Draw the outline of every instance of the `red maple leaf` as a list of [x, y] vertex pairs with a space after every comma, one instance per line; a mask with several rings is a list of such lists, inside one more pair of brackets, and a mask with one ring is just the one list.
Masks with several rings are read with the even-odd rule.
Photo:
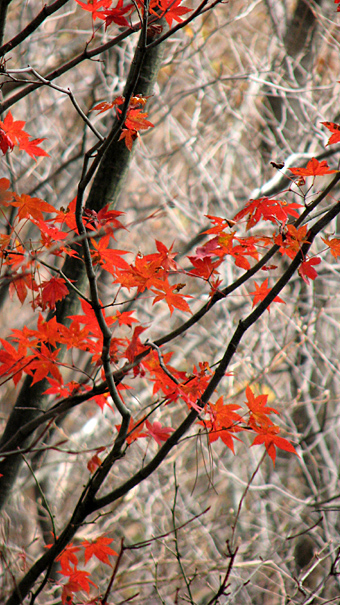
[[261, 218], [266, 221], [286, 223], [289, 215], [297, 217], [298, 215], [296, 208], [301, 207], [301, 204], [295, 203], [288, 203], [284, 201], [271, 199], [265, 197], [254, 200], [250, 200], [246, 205], [244, 209], [237, 213], [234, 219], [237, 222], [246, 216], [248, 216], [247, 229], [249, 229], [258, 223]]
[[109, 248], [110, 240], [110, 234], [100, 237], [100, 240], [91, 239], [91, 243], [93, 247], [91, 254], [94, 265], [100, 264], [107, 272], [115, 275], [115, 268], [117, 267], [121, 269], [129, 269], [130, 265], [121, 257], [129, 252], [128, 251]]
[[19, 149], [24, 151], [31, 157], [35, 160], [35, 156], [50, 156], [47, 152], [38, 146], [46, 139], [42, 138], [33, 139], [29, 140], [28, 138], [25, 138], [20, 141], [19, 145]]
[[30, 135], [22, 129], [25, 125], [25, 121], [14, 121], [13, 117], [10, 110], [3, 121], [0, 121], [0, 147], [4, 154], [8, 149], [12, 150], [15, 145], [19, 145], [19, 149], [27, 152], [31, 157], [40, 156], [48, 156], [49, 154], [37, 146], [45, 139], [30, 139]]
[[0, 376], [5, 376], [9, 374], [13, 374], [13, 379], [15, 386], [21, 378], [23, 366], [29, 363], [30, 358], [25, 357], [22, 353], [22, 351], [18, 351], [7, 341], [1, 338], [0, 337], [0, 341], [3, 347], [3, 350], [0, 350]]
[[267, 416], [272, 413], [278, 414], [277, 409], [265, 407], [267, 406], [268, 394], [261, 394], [256, 397], [251, 388], [248, 385], [246, 388], [246, 393], [247, 401], [245, 402], [247, 406], [250, 411], [250, 415], [249, 419], [248, 424], [253, 430], [261, 429], [266, 429], [270, 426], [273, 426], [273, 422]]
[[307, 284], [309, 283], [309, 279], [314, 280], [315, 280], [318, 275], [316, 271], [316, 270], [312, 267], [321, 263], [321, 259], [319, 257], [315, 257], [302, 262], [298, 270], [298, 272], [300, 276]]
[[69, 605], [72, 601], [73, 594], [78, 591], [83, 590], [89, 593], [90, 588], [90, 584], [96, 587], [96, 585], [89, 579], [90, 573], [82, 570], [80, 570], [75, 567], [72, 571], [72, 569], [59, 572], [66, 576], [69, 576], [69, 580], [67, 584], [63, 586], [62, 597], [62, 605]]
[[[336, 123], [330, 122], [322, 122], [321, 124], [325, 126], [329, 131], [333, 133], [331, 137], [329, 139], [326, 145], [327, 146], [331, 144], [334, 144], [340, 141], [340, 125]], [[1, 127], [1, 122], [0, 125]]]
[[157, 290], [152, 289], [152, 292], [156, 294], [153, 304], [159, 301], [164, 300], [168, 305], [170, 312], [171, 316], [175, 308], [185, 312], [192, 313], [192, 312], [188, 304], [184, 299], [184, 297], [189, 298], [194, 298], [189, 295], [183, 295], [179, 294], [179, 290], [186, 284], [177, 284], [172, 287], [166, 279], [160, 287], [159, 285]]
[[242, 408], [235, 404], [224, 404], [223, 395], [217, 400], [216, 404], [209, 404], [210, 420], [208, 421], [200, 421], [200, 424], [204, 425], [209, 431], [209, 442], [213, 442], [220, 438], [227, 447], [234, 453], [234, 449], [233, 438], [238, 439], [234, 433], [243, 430], [236, 425], [241, 422], [243, 418], [235, 411]]
[[0, 178], [0, 204], [4, 204], [4, 202], [9, 202], [13, 197], [13, 192], [11, 191], [7, 191], [10, 185], [10, 183], [9, 179], [5, 178]]
[[148, 117], [148, 113], [143, 112], [138, 108], [136, 109], [130, 108], [127, 113], [127, 116], [124, 124], [125, 128], [130, 129], [136, 131], [149, 129], [147, 128], [155, 126], [152, 123], [145, 119]]
[[129, 27], [130, 23], [127, 20], [123, 15], [134, 10], [134, 7], [131, 3], [124, 7], [124, 0], [119, 0], [116, 6], [108, 10], [102, 11], [103, 16], [100, 17], [105, 19], [105, 30], [113, 23], [123, 27]]
[[301, 168], [293, 167], [289, 169], [294, 175], [306, 177], [309, 176], [318, 176], [335, 173], [339, 171], [335, 170], [330, 170], [326, 161], [325, 160], [320, 162], [315, 158], [312, 158], [307, 164], [306, 168]]
[[98, 111], [99, 113], [98, 115], [105, 112], [115, 106], [121, 105], [124, 101], [124, 97], [120, 96], [117, 96], [111, 103], [104, 101], [98, 104], [94, 107], [93, 107], [91, 111]]
[[26, 218], [32, 218], [39, 222], [44, 220], [42, 212], [54, 213], [55, 211], [54, 207], [40, 198], [33, 198], [26, 194], [18, 195], [14, 193], [14, 197], [15, 201], [3, 203], [7, 206], [11, 205], [19, 208], [18, 215], [18, 221]]
[[104, 8], [109, 8], [111, 4], [112, 0], [90, 0], [86, 3], [79, 0], [75, 1], [80, 5], [82, 9], [91, 13], [93, 21], [94, 21], [98, 18], [103, 18], [102, 14], [104, 14], [97, 9]]
[[10, 110], [3, 121], [4, 122], [0, 121], [0, 127], [6, 134], [10, 139], [13, 146], [17, 145], [25, 139], [27, 140], [29, 138], [29, 134], [23, 130], [26, 122], [24, 121], [14, 121], [14, 120]]
[[150, 436], [155, 439], [156, 442], [160, 445], [169, 438], [170, 434], [176, 430], [170, 427], [162, 427], [161, 422], [155, 421], [151, 424], [147, 419], [145, 423], [148, 430], [144, 433], [139, 436], [144, 437]]
[[131, 362], [133, 362], [135, 358], [139, 353], [143, 352], [146, 348], [141, 342], [139, 336], [146, 329], [141, 326], [137, 326], [134, 330], [133, 336], [129, 345], [125, 351], [124, 356]]
[[69, 294], [69, 291], [65, 284], [66, 284], [65, 280], [61, 278], [52, 277], [49, 281], [42, 282], [41, 284], [42, 290], [42, 296], [43, 310], [48, 306], [52, 311], [56, 306], [56, 302], [62, 299]]
[[56, 380], [62, 381], [62, 377], [58, 368], [56, 364], [58, 356], [60, 349], [52, 351], [44, 344], [42, 344], [40, 350], [36, 352], [35, 357], [31, 362], [28, 367], [26, 371], [29, 374], [33, 376], [32, 385], [40, 381], [44, 378], [50, 373]]
[[336, 258], [340, 255], [340, 239], [338, 238], [329, 239], [327, 238], [321, 238], [324, 243], [329, 247], [332, 255]]
[[172, 21], [174, 20], [178, 22], [182, 22], [181, 16], [186, 14], [192, 11], [192, 9], [180, 6], [182, 0], [160, 0], [161, 8], [163, 12], [162, 16], [164, 16], [170, 28], [172, 25]]
[[132, 151], [133, 144], [136, 139], [137, 139], [139, 135], [137, 131], [135, 130], [128, 129], [124, 128], [121, 133], [119, 139], [120, 140], [125, 140], [125, 144], [129, 151]]
[[235, 221], [231, 221], [227, 219], [224, 218], [211, 215], [205, 215], [215, 226], [203, 232], [203, 233], [210, 234], [220, 233], [226, 229], [227, 227], [230, 228], [234, 226], [235, 225]]
[[14, 147], [14, 143], [13, 142], [9, 136], [4, 130], [0, 129], [0, 149], [4, 155], [9, 151], [7, 150], [12, 151]]
[[[139, 421], [135, 423], [134, 422], [132, 418], [130, 418], [130, 420], [128, 432], [126, 439], [126, 443], [130, 445], [131, 443], [135, 441], [139, 438], [143, 436], [142, 434], [144, 429], [144, 420]], [[115, 425], [115, 426], [118, 432], [119, 431], [121, 427], [120, 423], [119, 425]]]
[[118, 553], [112, 549], [109, 545], [114, 540], [109, 538], [102, 536], [93, 541], [89, 541], [85, 540], [81, 543], [85, 550], [85, 564], [94, 556], [99, 560], [107, 565], [111, 566], [111, 563], [108, 557], [111, 556], [118, 556]]
[[273, 462], [273, 464], [275, 467], [276, 453], [275, 447], [294, 454], [298, 455], [294, 447], [290, 442], [283, 438], [278, 435], [279, 431], [279, 427], [273, 425], [266, 428], [265, 430], [261, 429], [254, 428], [255, 431], [259, 433], [255, 438], [252, 444], [252, 446], [260, 444], [264, 444], [267, 452]]
[[[78, 563], [78, 558], [74, 553], [79, 552], [80, 548], [72, 545], [74, 544], [70, 542], [56, 559], [60, 563], [61, 569], [61, 573], [65, 576], [64, 572], [69, 572], [74, 573], [71, 567], [71, 563], [75, 568]], [[47, 545], [47, 548], [53, 547], [52, 543], [51, 545]]]
[[[272, 289], [268, 287], [268, 278], [260, 285], [255, 282], [254, 284], [255, 286], [255, 291], [251, 292], [250, 291], [250, 295], [254, 295], [253, 302], [253, 307], [264, 299], [271, 290]], [[275, 302], [284, 303], [284, 302], [279, 296], [275, 297], [273, 302]], [[268, 309], [269, 311], [269, 306]]]

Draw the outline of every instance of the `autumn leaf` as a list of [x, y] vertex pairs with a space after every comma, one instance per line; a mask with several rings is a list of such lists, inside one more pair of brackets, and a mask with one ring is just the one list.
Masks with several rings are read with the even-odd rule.
[[137, 131], [135, 130], [128, 129], [124, 128], [121, 133], [119, 139], [120, 140], [125, 140], [125, 144], [129, 151], [132, 151], [133, 144], [134, 142], [138, 137], [139, 136]]
[[12, 151], [14, 148], [14, 144], [10, 137], [9, 136], [4, 130], [0, 129], [0, 149], [4, 155], [8, 152], [6, 151]]
[[315, 257], [302, 262], [298, 270], [298, 272], [300, 276], [305, 282], [307, 284], [309, 283], [309, 279], [314, 280], [315, 280], [318, 275], [314, 267], [315, 266], [321, 263], [321, 259], [319, 257]]
[[12, 143], [12, 147], [19, 144], [24, 138], [29, 139], [29, 134], [23, 130], [26, 122], [24, 121], [14, 121], [14, 120], [10, 110], [3, 121], [4, 122], [0, 121], [0, 127], [6, 134], [9, 138]]
[[247, 230], [256, 225], [261, 218], [266, 221], [277, 222], [284, 224], [287, 222], [289, 215], [296, 217], [298, 216], [297, 208], [301, 207], [301, 204], [295, 203], [288, 203], [284, 201], [271, 199], [265, 197], [254, 200], [250, 200], [246, 205], [245, 208], [235, 215], [234, 221], [239, 222], [243, 217], [248, 216], [247, 226]]
[[9, 203], [7, 202], [3, 205], [10, 205], [18, 208], [18, 221], [27, 218], [32, 218], [38, 221], [44, 221], [43, 212], [54, 213], [55, 211], [54, 207], [40, 198], [34, 198], [26, 194], [18, 195], [14, 193], [14, 199], [16, 200]]
[[160, 0], [161, 9], [163, 10], [162, 16], [164, 16], [170, 28], [174, 19], [176, 22], [182, 22], [181, 17], [187, 13], [192, 11], [192, 9], [186, 7], [180, 6], [183, 0]]
[[[253, 302], [253, 307], [260, 302], [264, 300], [271, 290], [272, 289], [268, 287], [268, 278], [261, 284], [257, 284], [256, 282], [254, 283], [255, 287], [255, 291], [251, 292], [250, 291], [250, 295], [254, 295]], [[284, 302], [280, 297], [276, 296], [273, 301], [274, 302], [284, 303]], [[268, 310], [269, 312], [269, 308], [268, 306]]]
[[134, 10], [133, 4], [129, 4], [124, 7], [124, 0], [118, 0], [117, 5], [113, 8], [106, 10], [102, 12], [103, 16], [105, 20], [105, 30], [113, 23], [120, 26], [125, 27], [130, 27], [130, 23], [127, 20], [123, 15]]
[[335, 170], [330, 170], [326, 161], [325, 160], [320, 162], [315, 158], [312, 158], [307, 164], [306, 168], [301, 168], [293, 167], [289, 169], [294, 175], [306, 177], [309, 176], [320, 176], [335, 173], [339, 171]]
[[120, 96], [118, 96], [112, 101], [114, 102], [107, 102], [105, 101], [100, 103], [93, 107], [91, 111], [99, 111], [98, 115], [107, 111], [113, 107], [121, 105], [124, 101], [124, 97]]
[[151, 290], [156, 296], [153, 302], [153, 304], [159, 301], [164, 300], [168, 305], [170, 312], [171, 316], [175, 308], [188, 313], [192, 313], [190, 308], [188, 304], [184, 299], [184, 297], [189, 298], [194, 298], [189, 295], [183, 295], [179, 294], [179, 289], [182, 284], [177, 284], [173, 286], [170, 285], [166, 279], [161, 287], [163, 291], [151, 289]]
[[85, 540], [81, 543], [85, 550], [85, 564], [94, 556], [99, 560], [107, 565], [112, 566], [108, 556], [118, 556], [118, 553], [112, 549], [109, 545], [114, 540], [109, 538], [102, 536], [93, 541], [89, 541]]
[[129, 269], [130, 265], [121, 257], [128, 253], [128, 251], [115, 249], [109, 247], [110, 243], [110, 234], [101, 237], [98, 242], [94, 239], [91, 239], [91, 243], [93, 247], [91, 251], [92, 260], [95, 265], [99, 264], [108, 272], [115, 275], [115, 268], [117, 267], [121, 269]]
[[21, 351], [17, 351], [9, 342], [1, 338], [0, 337], [0, 342], [4, 348], [0, 352], [0, 376], [7, 376], [8, 374], [12, 374], [14, 383], [16, 386], [19, 381], [21, 377], [23, 367], [29, 362], [30, 358], [25, 357]]
[[125, 120], [124, 126], [128, 129], [135, 130], [133, 131], [145, 130], [149, 128], [154, 126], [150, 121], [146, 120], [146, 116], [147, 118], [149, 113], [143, 112], [139, 109], [134, 109], [130, 108], [128, 111], [127, 116]]
[[329, 239], [327, 238], [321, 238], [324, 243], [330, 248], [331, 253], [335, 259], [336, 258], [340, 255], [340, 239], [338, 238]]
[[98, 12], [100, 8], [109, 8], [112, 0], [90, 0], [86, 3], [81, 1], [82, 0], [76, 0], [76, 1], [82, 9], [91, 13], [93, 21], [94, 21], [98, 18], [103, 18], [102, 12]]
[[[130, 445], [132, 443], [138, 439], [139, 438], [143, 436], [144, 424], [144, 420], [140, 420], [135, 423], [134, 422], [132, 418], [130, 418], [128, 433], [126, 439], [126, 443]], [[119, 423], [118, 425], [114, 425], [118, 432], [119, 432], [121, 426]]]
[[42, 344], [40, 350], [36, 352], [35, 359], [30, 362], [29, 366], [26, 370], [27, 373], [33, 376], [32, 385], [42, 380], [50, 373], [56, 380], [62, 382], [62, 377], [58, 368], [56, 364], [58, 359], [59, 349], [52, 351], [44, 344]]
[[[61, 568], [61, 573], [65, 575], [64, 572], [69, 572], [74, 573], [71, 567], [71, 563], [75, 568], [78, 563], [78, 559], [75, 553], [80, 551], [80, 548], [76, 546], [73, 546], [73, 543], [69, 543], [61, 553], [56, 559], [60, 564]], [[49, 548], [53, 546], [52, 544], [46, 546]]]
[[331, 137], [329, 139], [326, 145], [327, 146], [331, 144], [334, 144], [340, 141], [340, 125], [336, 123], [330, 122], [321, 122], [321, 124], [325, 126], [329, 131], [333, 133]]
[[90, 589], [90, 584], [96, 587], [95, 583], [89, 579], [90, 573], [82, 570], [75, 568], [73, 569], [57, 572], [69, 577], [69, 580], [66, 585], [63, 586], [62, 597], [62, 604], [65, 605], [72, 603], [72, 598], [74, 593], [83, 590], [88, 593]]
[[242, 417], [235, 411], [242, 408], [235, 404], [225, 404], [223, 396], [221, 396], [215, 404], [209, 404], [209, 411], [211, 420], [207, 421], [200, 421], [200, 423], [208, 429], [209, 442], [213, 442], [220, 438], [227, 447], [234, 453], [234, 448], [233, 439], [238, 439], [234, 434], [242, 430], [242, 428], [237, 426], [242, 420]]
[[28, 155], [34, 159], [39, 156], [44, 157], [44, 156], [49, 156], [49, 154], [38, 146], [46, 139], [44, 138], [38, 138], [36, 139], [32, 139], [30, 140], [26, 139], [22, 139], [19, 144], [19, 149], [25, 151]]
[[262, 444], [264, 444], [267, 452], [273, 462], [273, 466], [275, 467], [276, 453], [275, 447], [294, 454], [298, 455], [294, 447], [290, 442], [283, 438], [278, 436], [279, 431], [279, 427], [273, 425], [266, 428], [265, 430], [255, 428], [253, 429], [259, 433], [255, 438], [251, 446]]
[[69, 291], [65, 284], [66, 284], [65, 279], [53, 277], [48, 281], [41, 283], [42, 291], [42, 296], [43, 310], [47, 306], [52, 310], [54, 310], [56, 306], [56, 302], [66, 297], [69, 293]]
[[148, 430], [144, 433], [139, 436], [144, 437], [150, 436], [155, 439], [158, 445], [162, 445], [162, 442], [167, 441], [171, 433], [175, 431], [175, 429], [168, 427], [163, 427], [160, 422], [156, 421], [151, 424], [147, 419], [145, 423]]
[[134, 330], [133, 336], [129, 345], [125, 351], [124, 356], [131, 362], [133, 362], [136, 356], [147, 348], [141, 342], [139, 336], [146, 329], [141, 326], [137, 326]]
[[25, 125], [25, 121], [15, 121], [10, 111], [9, 111], [3, 122], [0, 120], [0, 148], [5, 154], [8, 149], [12, 150], [15, 145], [18, 145], [20, 150], [22, 150], [35, 159], [35, 156], [48, 156], [49, 154], [39, 147], [38, 147], [44, 139], [30, 139], [30, 135], [22, 129]]
[[[87, 466], [87, 467], [90, 473], [93, 474], [102, 463], [102, 460], [99, 458], [98, 453], [97, 453], [92, 456], [92, 458], [88, 461]], [[100, 448], [102, 450], [106, 448]]]
[[247, 406], [250, 411], [250, 415], [249, 419], [248, 424], [253, 430], [260, 429], [266, 429], [270, 426], [273, 426], [273, 422], [268, 417], [271, 413], [278, 414], [277, 410], [273, 408], [268, 408], [267, 405], [268, 395], [266, 394], [255, 395], [251, 388], [248, 385], [246, 388], [246, 393], [247, 401], [245, 402]]
[[10, 183], [9, 179], [5, 178], [0, 178], [0, 204], [2, 204], [5, 202], [9, 202], [13, 197], [13, 192], [11, 191], [7, 191], [10, 185]]

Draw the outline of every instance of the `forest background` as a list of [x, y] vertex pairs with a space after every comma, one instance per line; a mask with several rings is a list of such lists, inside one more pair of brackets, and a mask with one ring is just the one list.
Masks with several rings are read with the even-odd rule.
[[1, 162], [1, 416], [3, 434], [0, 444], [0, 599], [10, 605], [21, 603], [124, 603], [265, 604], [338, 602], [340, 586], [339, 465], [340, 461], [339, 412], [339, 187], [339, 32], [337, 3], [316, 1], [146, 2], [56, 0], [49, 4], [5, 0], [0, 4]]

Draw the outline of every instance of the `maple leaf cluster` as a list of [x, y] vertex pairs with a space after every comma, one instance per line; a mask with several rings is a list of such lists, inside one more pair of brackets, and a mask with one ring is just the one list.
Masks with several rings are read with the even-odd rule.
[[256, 397], [249, 385], [246, 388], [246, 399], [245, 403], [248, 409], [248, 420], [245, 424], [244, 417], [236, 410], [242, 410], [241, 406], [234, 404], [228, 404], [224, 403], [224, 398], [220, 397], [215, 404], [209, 403], [207, 410], [208, 419], [199, 422], [207, 429], [208, 433], [209, 442], [213, 442], [219, 439], [234, 453], [234, 439], [240, 440], [236, 435], [243, 431], [247, 431], [251, 430], [257, 434], [253, 441], [252, 445], [264, 444], [267, 452], [275, 467], [276, 453], [275, 447], [296, 454], [294, 446], [287, 440], [279, 435], [280, 430], [278, 426], [273, 423], [269, 416], [271, 414], [279, 414], [275, 408], [267, 407], [268, 394], [261, 394]]
[[[61, 600], [63, 605], [72, 605], [75, 592], [84, 591], [89, 594], [90, 589], [90, 585], [96, 587], [96, 584], [89, 578], [90, 572], [78, 568], [79, 559], [77, 555], [83, 548], [84, 552], [84, 560], [85, 566], [93, 556], [106, 565], [112, 567], [109, 557], [118, 556], [118, 553], [109, 546], [114, 540], [104, 536], [101, 536], [92, 541], [85, 540], [81, 542], [79, 546], [74, 546], [73, 543], [68, 544], [66, 547], [56, 559], [60, 566], [58, 573], [67, 578], [67, 583], [63, 585]], [[51, 544], [46, 547], [50, 549], [53, 545]]]
[[[142, 111], [149, 97], [133, 96], [130, 101], [126, 116], [119, 140], [124, 140], [127, 148], [131, 151], [135, 140], [139, 137], [139, 131], [154, 127], [153, 123], [147, 120], [148, 114]], [[111, 103], [105, 101], [98, 104], [91, 110], [98, 111], [100, 114], [105, 112], [114, 107], [115, 108], [117, 117], [119, 117], [121, 110], [119, 106], [123, 104], [125, 99], [121, 96], [117, 96]]]
[[[0, 199], [4, 219], [8, 210], [16, 213], [9, 232], [0, 235], [0, 254], [4, 276], [10, 283], [10, 294], [24, 304], [30, 291], [32, 308], [40, 310], [36, 329], [25, 327], [21, 330], [13, 330], [9, 338], [0, 340], [0, 377], [5, 381], [12, 379], [16, 386], [24, 373], [31, 376], [33, 384], [46, 379], [49, 385], [45, 393], [59, 399], [82, 393], [103, 410], [105, 405], [113, 411], [108, 391], [98, 395], [89, 384], [91, 376], [81, 383], [76, 381], [64, 382], [64, 368], [68, 363], [59, 359], [59, 350], [81, 351], [90, 357], [95, 376], [102, 365], [103, 337], [91, 300], [82, 297], [80, 313], [69, 316], [69, 325], [59, 324], [55, 316], [45, 321], [42, 312], [53, 309], [68, 295], [74, 284], [52, 265], [49, 257], [80, 256], [81, 244], [77, 242], [78, 231], [75, 218], [76, 198], [66, 208], [56, 209], [44, 200], [9, 190], [10, 180], [2, 178], [0, 182]], [[188, 257], [192, 267], [186, 271], [177, 263], [173, 245], [168, 248], [162, 241], [155, 240], [156, 252], [149, 254], [138, 253], [132, 262], [128, 259], [132, 252], [115, 247], [117, 231], [125, 228], [121, 221], [121, 212], [111, 210], [108, 206], [97, 212], [86, 208], [83, 213], [83, 223], [89, 239], [91, 260], [94, 271], [107, 271], [119, 292], [123, 289], [151, 298], [153, 304], [166, 303], [171, 316], [175, 311], [192, 313], [188, 301], [194, 297], [183, 293], [185, 276], [190, 276], [208, 282], [211, 296], [221, 287], [219, 268], [228, 256], [239, 269], [247, 271], [259, 260], [261, 251], [271, 245], [277, 245], [281, 254], [293, 259], [309, 241], [307, 225], [297, 227], [289, 221], [297, 217], [300, 204], [264, 197], [249, 201], [233, 220], [207, 215], [213, 225], [204, 233], [211, 238]], [[278, 414], [274, 408], [267, 408], [267, 395], [255, 396], [250, 387], [246, 388], [248, 421], [238, 405], [225, 403], [223, 397], [204, 406], [201, 399], [211, 380], [213, 373], [207, 362], [201, 363], [190, 372], [184, 372], [171, 365], [172, 352], [155, 350], [141, 339], [146, 327], [142, 326], [132, 311], [107, 312], [102, 305], [101, 314], [108, 329], [123, 328], [125, 332], [111, 337], [109, 355], [112, 365], [121, 362], [130, 364], [125, 376], [147, 378], [159, 403], [167, 405], [182, 401], [201, 416], [211, 442], [219, 438], [234, 452], [234, 443], [241, 431], [256, 432], [253, 445], [262, 443], [275, 464], [275, 447], [294, 453], [294, 447], [279, 435], [279, 428], [269, 419], [269, 414]], [[159, 419], [151, 421], [147, 415], [139, 419], [131, 419], [126, 441], [129, 446], [138, 439], [151, 438], [160, 446], [176, 430]], [[129, 148], [135, 133], [151, 126], [143, 109], [147, 98], [132, 97], [125, 120], [122, 137]], [[333, 173], [325, 162], [312, 158], [305, 168], [293, 167], [291, 172], [300, 178], [315, 178]], [[28, 135], [23, 133], [23, 122], [14, 122], [9, 113], [2, 124], [12, 144], [25, 145]], [[270, 222], [279, 229], [271, 235], [239, 235], [237, 231], [245, 218], [247, 231], [257, 226], [261, 221]], [[300, 277], [307, 282], [318, 277], [315, 268], [322, 259], [304, 256], [299, 267]], [[268, 277], [261, 283], [255, 281], [251, 295], [253, 307], [270, 297], [271, 289]], [[93, 109], [102, 113], [114, 107], [118, 118], [125, 99], [118, 97], [111, 103], [102, 102]], [[335, 258], [340, 257], [340, 239], [327, 237], [322, 240]], [[98, 448], [87, 464], [92, 474], [102, 463], [99, 455], [105, 448]], [[27, 223], [34, 227], [36, 234], [27, 244], [18, 235]], [[71, 593], [79, 581], [75, 575], [79, 571], [74, 567], [67, 569], [70, 578], [67, 590]], [[121, 382], [118, 386], [120, 397], [130, 387]], [[284, 303], [279, 296], [271, 297], [272, 302]], [[83, 588], [89, 584], [83, 575]], [[277, 266], [263, 266], [266, 271]]]
[[[105, 22], [105, 29], [113, 23], [121, 27], [132, 27], [131, 20], [132, 13], [138, 8], [143, 15], [144, 10], [144, 0], [138, 0], [132, 3], [127, 2], [124, 7], [124, 0], [118, 0], [117, 4], [112, 7], [112, 0], [88, 0], [87, 3], [80, 0], [75, 0], [82, 9], [91, 13], [93, 22], [99, 19]], [[171, 28], [173, 21], [182, 22], [182, 16], [193, 10], [189, 8], [181, 6], [183, 0], [152, 0], [149, 4], [149, 15], [156, 21], [164, 17]]]
[[25, 125], [25, 121], [14, 120], [10, 110], [2, 122], [0, 120], [0, 149], [3, 154], [13, 150], [15, 146], [18, 146], [20, 151], [25, 151], [28, 155], [34, 159], [40, 156], [50, 156], [47, 152], [40, 148], [39, 145], [46, 139], [42, 138], [33, 139], [23, 128]]

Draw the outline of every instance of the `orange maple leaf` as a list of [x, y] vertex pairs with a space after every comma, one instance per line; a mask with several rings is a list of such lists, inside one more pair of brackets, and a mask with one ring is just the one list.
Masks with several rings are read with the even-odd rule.
[[275, 468], [276, 452], [275, 446], [285, 451], [293, 453], [298, 455], [293, 445], [287, 440], [279, 436], [278, 435], [280, 428], [274, 425], [273, 425], [266, 428], [266, 430], [254, 428], [255, 431], [259, 433], [255, 438], [252, 444], [252, 446], [260, 444], [264, 444], [267, 452], [273, 462], [273, 465]]
[[249, 200], [244, 209], [235, 215], [234, 220], [237, 222], [244, 217], [248, 215], [247, 230], [256, 225], [261, 218], [266, 221], [277, 222], [284, 224], [288, 221], [288, 215], [297, 217], [298, 215], [296, 208], [301, 207], [301, 204], [295, 203], [288, 203], [283, 200], [276, 200], [265, 197], [254, 200]]
[[[272, 289], [268, 287], [268, 278], [260, 285], [255, 282], [254, 284], [255, 286], [255, 291], [251, 292], [250, 291], [250, 295], [254, 295], [253, 302], [253, 307], [258, 303], [264, 300], [265, 298], [271, 290]], [[280, 297], [276, 296], [273, 302], [277, 302], [285, 304], [283, 300]], [[268, 306], [268, 310], [269, 312], [269, 308]]]
[[149, 128], [155, 126], [149, 121], [145, 119], [148, 117], [148, 113], [142, 111], [138, 108], [136, 109], [130, 108], [127, 113], [127, 116], [125, 120], [124, 126], [128, 129], [135, 130], [133, 131], [145, 130]]
[[85, 540], [81, 543], [85, 550], [85, 564], [94, 556], [99, 560], [107, 565], [112, 566], [108, 556], [118, 556], [118, 553], [112, 549], [109, 545], [114, 540], [109, 538], [102, 536], [93, 541], [89, 541]]
[[56, 306], [56, 302], [66, 297], [69, 293], [65, 280], [61, 278], [52, 277], [49, 281], [43, 282], [41, 284], [42, 290], [42, 298], [43, 308], [46, 308], [46, 304], [52, 311]]
[[315, 257], [310, 259], [309, 259], [302, 262], [298, 270], [298, 272], [300, 276], [307, 284], [309, 283], [309, 279], [314, 280], [315, 280], [318, 275], [316, 271], [313, 267], [313, 265], [317, 265], [321, 263], [321, 259], [319, 257]]
[[294, 175], [301, 176], [319, 176], [339, 172], [336, 170], [330, 170], [326, 161], [325, 160], [320, 162], [315, 158], [312, 158], [307, 164], [306, 168], [293, 167], [289, 169]]
[[265, 407], [267, 406], [268, 394], [262, 394], [256, 397], [254, 393], [248, 385], [246, 388], [246, 393], [247, 401], [245, 402], [247, 406], [250, 411], [250, 415], [249, 419], [248, 424], [253, 430], [260, 429], [267, 429], [269, 426], [273, 426], [273, 422], [267, 416], [272, 413], [278, 414], [277, 409]]
[[166, 279], [160, 287], [162, 291], [160, 289], [154, 290], [152, 289], [151, 291], [156, 294], [153, 304], [164, 299], [168, 305], [170, 312], [171, 316], [175, 308], [176, 308], [185, 312], [192, 313], [192, 312], [188, 304], [184, 299], [184, 297], [189, 298], [194, 298], [189, 295], [183, 295], [179, 294], [178, 290], [184, 286], [181, 284], [177, 284], [172, 287]]
[[83, 590], [88, 593], [90, 589], [90, 584], [96, 587], [96, 584], [89, 579], [90, 573], [82, 570], [75, 568], [73, 569], [57, 572], [70, 577], [68, 583], [63, 587], [62, 596], [62, 604], [65, 605], [72, 603], [72, 599], [74, 592], [79, 592], [77, 591]]
[[38, 146], [46, 139], [42, 138], [33, 139], [29, 140], [25, 138], [20, 141], [19, 145], [19, 149], [24, 151], [31, 157], [36, 161], [35, 156], [50, 156], [47, 152]]
[[27, 152], [31, 157], [38, 156], [48, 156], [49, 154], [37, 146], [45, 139], [30, 139], [30, 135], [22, 129], [25, 125], [25, 121], [14, 121], [13, 117], [10, 110], [3, 121], [0, 121], [1, 136], [0, 137], [0, 148], [5, 154], [8, 148], [12, 150], [15, 145], [19, 145], [19, 149]]
[[142, 437], [146, 437], [150, 436], [154, 438], [158, 445], [162, 445], [162, 442], [167, 441], [171, 433], [175, 431], [175, 429], [168, 427], [163, 427], [159, 421], [155, 421], [151, 424], [147, 419], [145, 423], [148, 431], [140, 435]]
[[[80, 548], [72, 545], [74, 544], [70, 542], [56, 559], [60, 564], [62, 572], [58, 572], [63, 574], [65, 571], [69, 572], [69, 571], [73, 572], [70, 564], [76, 567], [78, 563], [78, 559], [75, 553], [79, 552]], [[48, 548], [52, 546], [52, 545], [47, 545]]]
[[44, 344], [42, 344], [40, 350], [36, 352], [35, 358], [29, 365], [26, 371], [29, 374], [33, 376], [32, 385], [40, 381], [44, 378], [50, 373], [56, 380], [62, 381], [62, 377], [58, 368], [56, 364], [58, 356], [60, 349], [52, 351]]
[[181, 16], [186, 14], [192, 11], [192, 9], [186, 7], [180, 6], [182, 0], [161, 0], [160, 2], [161, 8], [163, 12], [162, 16], [164, 16], [170, 28], [172, 25], [172, 21], [174, 20], [178, 22], [182, 22]]
[[336, 258], [340, 255], [340, 239], [338, 238], [329, 239], [327, 238], [321, 238], [324, 243], [329, 247], [332, 255]]
[[336, 123], [330, 122], [322, 122], [321, 124], [325, 126], [329, 131], [333, 133], [331, 137], [329, 139], [326, 145], [327, 146], [331, 144], [334, 144], [340, 141], [340, 125]]
[[[144, 420], [139, 421], [135, 423], [134, 422], [132, 418], [130, 418], [130, 420], [128, 432], [126, 439], [126, 443], [130, 445], [132, 443], [142, 436], [142, 434], [144, 427]], [[119, 431], [121, 427], [120, 423], [119, 425], [114, 425], [118, 432]]]
[[136, 130], [128, 129], [124, 128], [121, 133], [119, 139], [120, 140], [125, 140], [126, 147], [131, 151], [132, 151], [132, 147], [135, 140], [137, 139], [139, 135], [137, 131]]
[[93, 21], [94, 21], [98, 18], [103, 18], [102, 12], [99, 12], [98, 9], [103, 8], [109, 8], [112, 0], [90, 0], [86, 3], [79, 0], [75, 1], [80, 5], [82, 9], [91, 13]]
[[211, 420], [209, 421], [200, 421], [200, 424], [204, 425], [209, 431], [209, 442], [213, 442], [220, 438], [227, 447], [234, 453], [234, 448], [233, 439], [239, 439], [233, 434], [242, 430], [242, 428], [236, 425], [242, 421], [242, 417], [235, 411], [242, 408], [235, 404], [224, 404], [223, 396], [221, 396], [215, 404], [209, 404], [209, 409]]
[[15, 201], [10, 202], [4, 202], [4, 205], [8, 206], [10, 205], [19, 208], [18, 215], [18, 220], [28, 218], [32, 218], [38, 221], [44, 221], [42, 212], [54, 213], [55, 211], [54, 207], [40, 198], [33, 198], [26, 194], [18, 195], [14, 193], [14, 197]]

